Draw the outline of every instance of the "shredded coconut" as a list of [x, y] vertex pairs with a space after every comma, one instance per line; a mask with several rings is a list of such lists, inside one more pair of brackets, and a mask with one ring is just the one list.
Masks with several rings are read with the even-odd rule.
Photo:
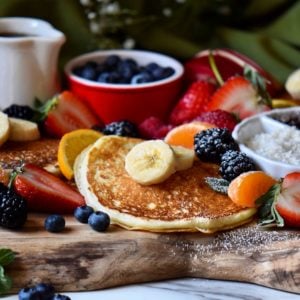
[[300, 165], [300, 130], [298, 130], [294, 127], [287, 127], [285, 130], [277, 129], [270, 133], [261, 133], [256, 135], [251, 138], [246, 142], [246, 146], [253, 150], [258, 154], [270, 159], [289, 164], [294, 165]]

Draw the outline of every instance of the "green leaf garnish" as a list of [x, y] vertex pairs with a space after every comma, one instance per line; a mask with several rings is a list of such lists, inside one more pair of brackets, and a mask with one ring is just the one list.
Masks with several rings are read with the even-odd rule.
[[227, 196], [228, 189], [229, 183], [230, 185], [229, 181], [226, 180], [221, 178], [210, 177], [206, 177], [205, 180], [205, 181], [210, 187], [210, 188], [219, 193], [226, 194]]
[[51, 99], [47, 101], [44, 103], [37, 99], [35, 101], [35, 105], [34, 103], [35, 109], [35, 114], [31, 121], [33, 121], [38, 123], [43, 121], [47, 116], [49, 112], [57, 106], [59, 99], [58, 94]]
[[284, 221], [283, 219], [278, 212], [276, 208], [276, 203], [281, 190], [281, 183], [277, 183], [270, 188], [267, 193], [262, 196], [256, 200], [256, 205], [260, 206], [259, 207], [258, 211], [259, 223], [257, 223], [261, 226], [276, 227], [283, 227], [284, 225]]
[[5, 274], [4, 266], [8, 265], [9, 264], [14, 260], [15, 256], [15, 254], [9, 249], [0, 249], [0, 295], [9, 291], [12, 285], [12, 281], [10, 277], [6, 275]]
[[261, 104], [264, 104], [272, 108], [272, 100], [268, 92], [267, 91], [266, 86], [267, 80], [263, 77], [256, 71], [248, 65], [245, 65], [244, 70], [244, 77], [250, 81], [253, 85], [257, 91], [257, 94], [259, 101], [257, 101]]

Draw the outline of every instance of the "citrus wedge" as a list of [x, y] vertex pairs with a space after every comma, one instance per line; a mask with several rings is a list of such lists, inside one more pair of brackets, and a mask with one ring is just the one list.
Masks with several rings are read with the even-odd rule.
[[216, 127], [216, 126], [205, 122], [195, 121], [194, 122], [186, 123], [178, 126], [169, 131], [165, 138], [165, 142], [171, 145], [180, 146], [182, 146], [190, 149], [194, 149], [194, 138], [195, 134], [201, 131], [211, 128]]
[[66, 134], [61, 138], [58, 149], [58, 161], [59, 167], [63, 175], [68, 179], [72, 179], [74, 174], [73, 169], [74, 162], [76, 158], [85, 148], [93, 143], [98, 139], [103, 136], [103, 134], [94, 130], [90, 129], [79, 129]]

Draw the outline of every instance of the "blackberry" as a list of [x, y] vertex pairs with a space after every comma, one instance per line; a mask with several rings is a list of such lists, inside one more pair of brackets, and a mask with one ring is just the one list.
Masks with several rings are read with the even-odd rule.
[[25, 223], [27, 219], [27, 203], [25, 199], [17, 194], [12, 190], [8, 188], [0, 182], [0, 226], [11, 229], [17, 229], [22, 227]]
[[27, 120], [32, 120], [32, 119], [34, 115], [34, 111], [30, 106], [24, 105], [20, 105], [14, 104], [4, 109], [3, 112], [7, 114], [10, 117]]
[[105, 126], [102, 131], [104, 135], [114, 135], [130, 137], [138, 137], [138, 130], [136, 126], [136, 125], [129, 121], [124, 120], [124, 121], [117, 122], [113, 122]]
[[110, 222], [110, 218], [109, 215], [103, 212], [99, 211], [98, 211], [91, 214], [88, 219], [88, 223], [91, 227], [91, 228], [95, 230], [95, 231], [102, 232], [106, 231], [109, 226]]
[[55, 233], [63, 231], [65, 227], [65, 220], [62, 216], [57, 214], [52, 214], [54, 215], [50, 215], [45, 219], [44, 226], [47, 231]]
[[231, 181], [235, 178], [241, 174], [245, 172], [257, 170], [256, 169], [254, 162], [245, 154], [238, 151], [230, 150], [223, 154], [221, 158], [221, 162], [219, 170], [220, 173], [223, 178], [229, 181]]
[[196, 134], [194, 138], [194, 144], [195, 152], [197, 156], [200, 160], [209, 162], [220, 163], [221, 157], [226, 151], [231, 150], [239, 150], [238, 144], [237, 144], [232, 137], [230, 132], [225, 128], [212, 128], [203, 131]]

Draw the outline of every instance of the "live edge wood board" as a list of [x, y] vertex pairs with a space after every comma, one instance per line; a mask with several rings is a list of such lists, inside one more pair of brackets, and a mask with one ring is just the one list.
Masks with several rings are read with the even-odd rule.
[[8, 247], [16, 252], [16, 259], [7, 269], [8, 274], [13, 278], [13, 288], [11, 292], [16, 292], [22, 287], [43, 281], [52, 283], [58, 291], [83, 291], [100, 289], [135, 283], [182, 277], [198, 277], [249, 282], [281, 290], [300, 293], [300, 235], [298, 230], [260, 230], [255, 223], [233, 230], [209, 235], [198, 233], [182, 233], [160, 234], [137, 231], [127, 231], [113, 225], [106, 233], [98, 233], [94, 231], [87, 225], [78, 223], [72, 216], [66, 218], [66, 230], [58, 234], [48, 233], [43, 226], [45, 215], [30, 214], [25, 228], [18, 232], [0, 229], [0, 247]]

